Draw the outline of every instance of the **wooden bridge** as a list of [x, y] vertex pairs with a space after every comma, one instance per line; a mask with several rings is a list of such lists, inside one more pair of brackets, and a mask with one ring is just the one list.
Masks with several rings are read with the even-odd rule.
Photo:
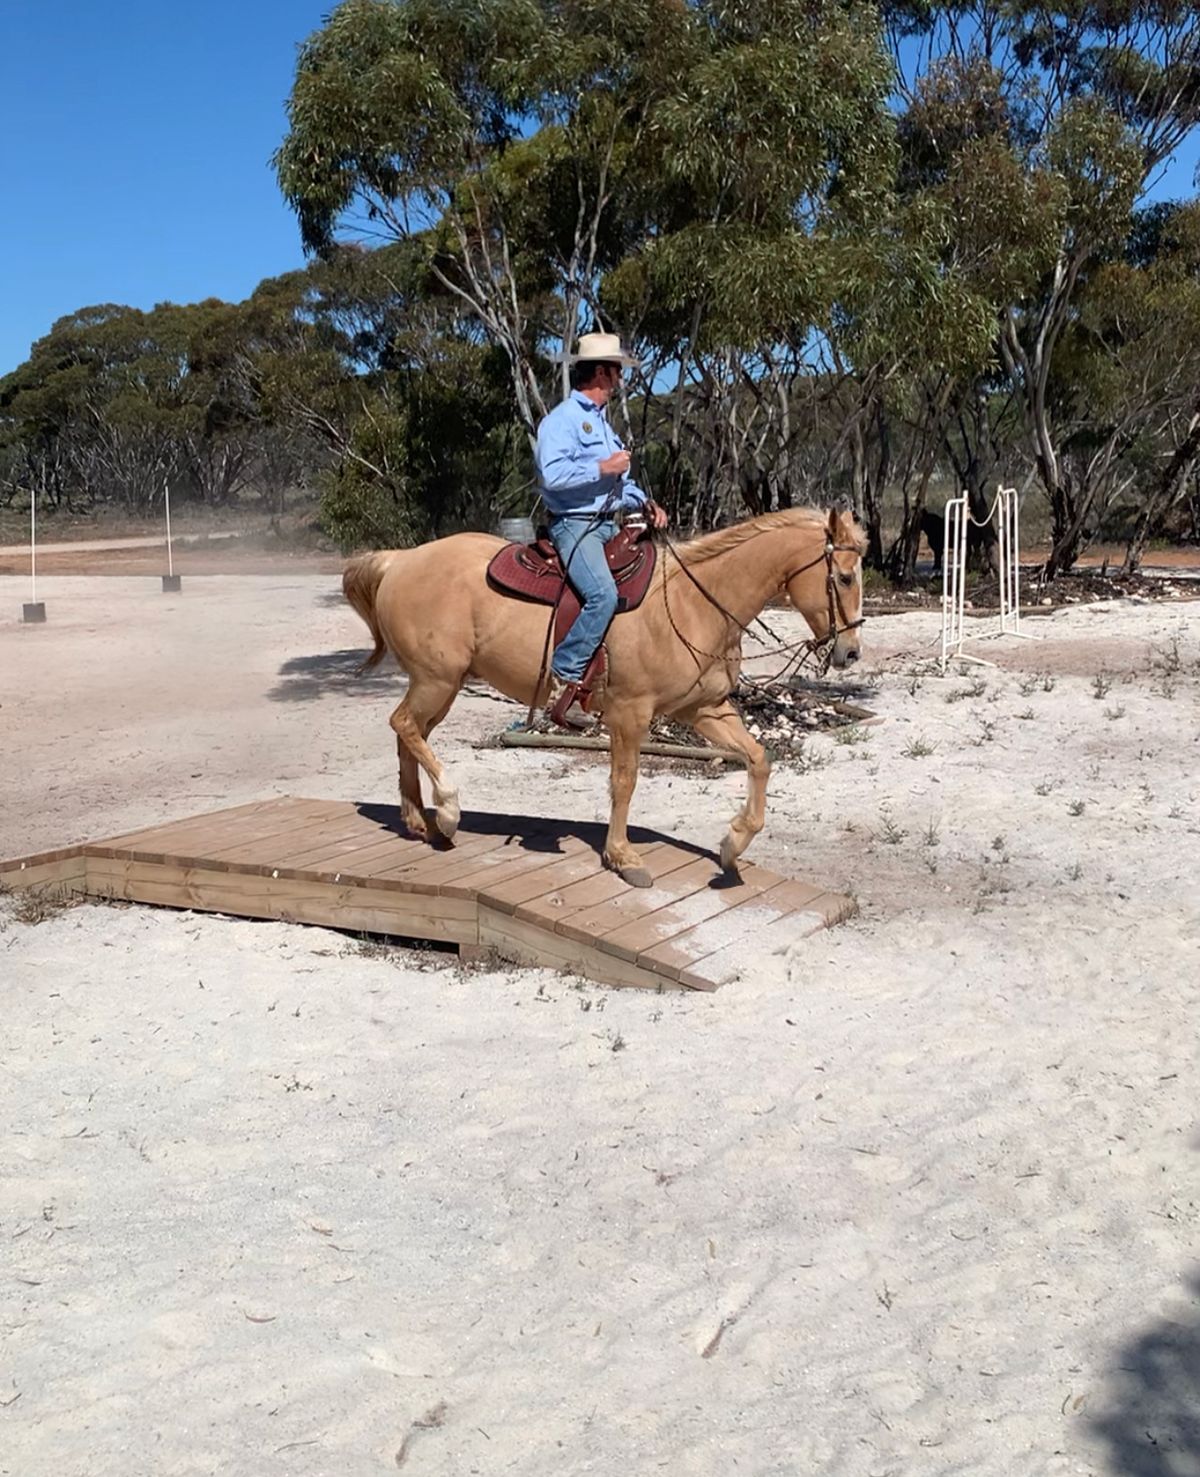
[[278, 919], [405, 938], [446, 941], [470, 956], [489, 950], [517, 962], [560, 968], [612, 985], [713, 990], [752, 965], [755, 959], [851, 915], [853, 900], [748, 864], [738, 880], [724, 877], [711, 853], [647, 831], [630, 831], [654, 880], [649, 889], [630, 888], [601, 863], [603, 826], [467, 812], [453, 844], [417, 841], [405, 832], [398, 807], [282, 797], [0, 864], [0, 888], [58, 890], [245, 917]]

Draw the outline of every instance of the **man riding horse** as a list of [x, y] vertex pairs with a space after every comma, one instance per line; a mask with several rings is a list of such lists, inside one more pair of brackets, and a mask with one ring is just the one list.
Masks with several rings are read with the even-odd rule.
[[630, 456], [607, 417], [608, 403], [621, 382], [624, 367], [637, 365], [614, 334], [593, 333], [580, 336], [576, 353], [570, 356], [572, 389], [569, 395], [539, 423], [537, 441], [537, 461], [540, 495], [549, 515], [549, 534], [568, 577], [581, 602], [581, 611], [553, 654], [547, 708], [551, 720], [563, 727], [587, 728], [592, 722], [580, 703], [579, 683], [613, 619], [619, 598], [603, 549], [617, 533], [616, 513], [643, 511], [654, 529], [666, 527], [666, 512], [629, 478]]

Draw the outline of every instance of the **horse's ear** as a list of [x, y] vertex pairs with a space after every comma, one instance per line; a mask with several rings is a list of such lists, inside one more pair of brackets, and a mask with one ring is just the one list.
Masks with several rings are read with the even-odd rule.
[[838, 537], [840, 510], [836, 503], [829, 508], [827, 523], [827, 533], [830, 540], [836, 542]]

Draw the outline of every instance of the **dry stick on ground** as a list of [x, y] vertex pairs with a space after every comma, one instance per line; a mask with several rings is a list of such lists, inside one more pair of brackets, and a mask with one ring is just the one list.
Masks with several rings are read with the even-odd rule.
[[395, 1455], [395, 1465], [398, 1469], [403, 1466], [410, 1452], [411, 1445], [416, 1435], [421, 1431], [438, 1428], [444, 1424], [447, 1411], [447, 1404], [443, 1400], [418, 1419], [414, 1420]]
[[[608, 752], [610, 745], [606, 736], [571, 735], [512, 730], [501, 734], [500, 741], [503, 746], [583, 749]], [[718, 759], [729, 763], [744, 764], [744, 756], [735, 752], [709, 746], [689, 745], [650, 741], [641, 745], [640, 752], [644, 754], [707, 761]]]

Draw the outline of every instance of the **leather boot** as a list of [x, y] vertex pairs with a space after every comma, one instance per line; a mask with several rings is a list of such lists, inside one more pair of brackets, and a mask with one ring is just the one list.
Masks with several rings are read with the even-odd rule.
[[546, 711], [550, 721], [563, 728], [579, 731], [590, 729], [594, 722], [581, 705], [578, 683], [568, 682], [551, 672], [546, 707]]

